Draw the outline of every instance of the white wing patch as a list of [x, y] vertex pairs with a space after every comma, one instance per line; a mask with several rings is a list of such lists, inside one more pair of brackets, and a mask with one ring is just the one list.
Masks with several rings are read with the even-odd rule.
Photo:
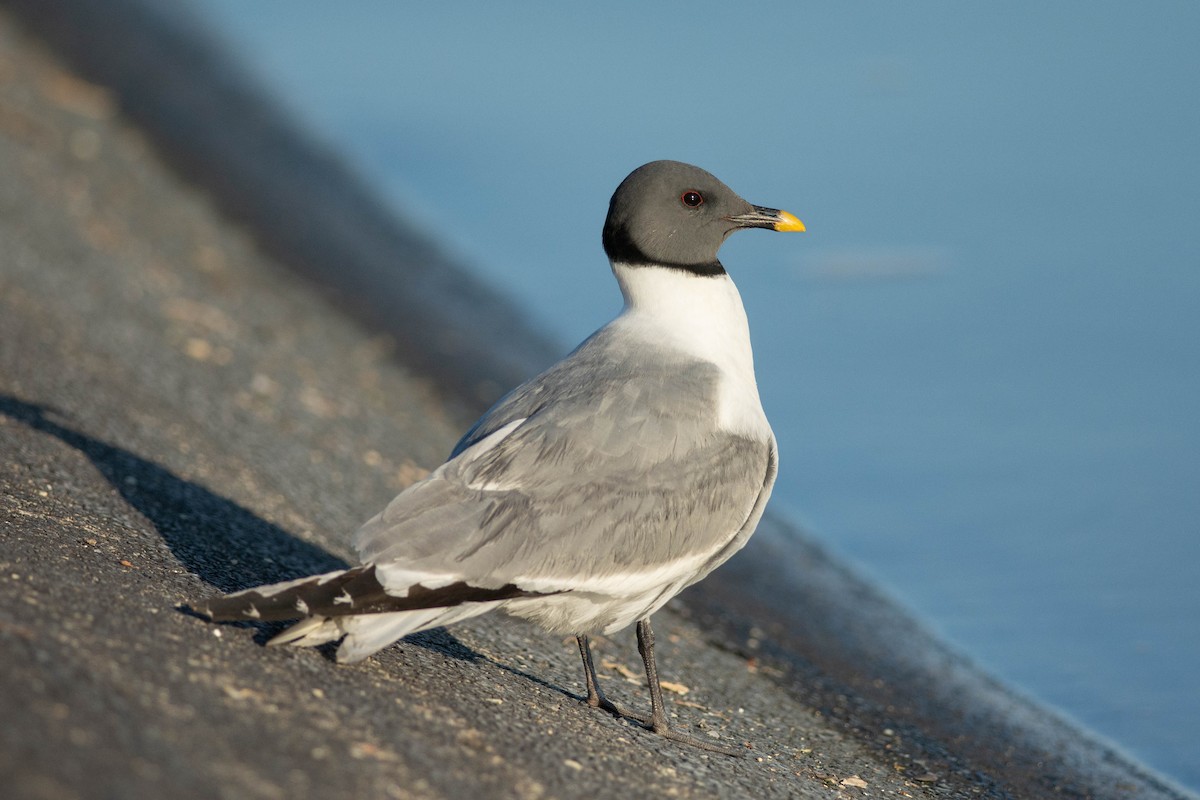
[[529, 591], [545, 593], [568, 591], [615, 597], [638, 596], [692, 576], [712, 557], [713, 553], [703, 552], [643, 570], [611, 573], [594, 576], [572, 575], [568, 576], [531, 574], [518, 577], [512, 582], [521, 588]]
[[463, 575], [456, 573], [437, 573], [408, 569], [394, 563], [383, 562], [375, 565], [375, 576], [388, 594], [397, 597], [407, 597], [410, 587], [417, 585], [430, 590], [443, 588], [465, 580]]

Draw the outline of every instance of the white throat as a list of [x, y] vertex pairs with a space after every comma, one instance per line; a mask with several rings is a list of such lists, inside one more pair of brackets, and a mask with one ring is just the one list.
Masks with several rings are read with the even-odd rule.
[[722, 373], [718, 417], [722, 429], [756, 438], [771, 438], [771, 431], [761, 407], [754, 371], [748, 323], [739, 292], [729, 275], [699, 276], [679, 269], [614, 263], [612, 267], [625, 300], [625, 308], [613, 324], [657, 347], [668, 347], [717, 366]]

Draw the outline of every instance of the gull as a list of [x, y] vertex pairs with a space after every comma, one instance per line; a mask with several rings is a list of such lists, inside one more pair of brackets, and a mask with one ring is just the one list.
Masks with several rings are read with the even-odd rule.
[[[668, 739], [731, 754], [736, 752], [671, 728], [664, 708], [649, 617], [680, 591], [700, 580], [744, 546], [760, 520], [777, 475], [779, 451], [757, 391], [747, 318], [737, 289], [716, 255], [729, 234], [745, 228], [804, 231], [801, 221], [788, 212], [752, 205], [698, 166], [657, 160], [635, 170], [619, 185], [610, 202], [602, 242], [625, 302], [621, 313], [559, 362], [504, 396], [467, 431], [444, 464], [400, 494], [358, 530], [353, 541], [361, 566], [210, 598], [197, 607], [215, 621], [300, 619], [267, 644], [312, 646], [340, 639], [337, 661], [354, 663], [414, 632], [452, 624], [496, 609], [532, 621], [553, 633], [575, 635], [583, 665], [588, 705], [637, 722]], [[613, 633], [634, 623], [650, 693], [650, 716], [625, 711], [602, 694], [593, 661], [588, 635]]]

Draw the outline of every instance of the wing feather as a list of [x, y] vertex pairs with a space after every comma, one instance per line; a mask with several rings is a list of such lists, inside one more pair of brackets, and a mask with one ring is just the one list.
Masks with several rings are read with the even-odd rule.
[[703, 556], [720, 557], [752, 518], [755, 523], [774, 476], [774, 442], [723, 432], [716, 426], [717, 368], [688, 359], [664, 360], [660, 353], [643, 357], [610, 347], [603, 329], [557, 366], [505, 397], [467, 433], [446, 464], [399, 496], [359, 531], [354, 542], [364, 563], [402, 564], [405, 568], [459, 576], [469, 582], [486, 576], [489, 585], [500, 585], [531, 577], [570, 584], [572, 578], [621, 574]]

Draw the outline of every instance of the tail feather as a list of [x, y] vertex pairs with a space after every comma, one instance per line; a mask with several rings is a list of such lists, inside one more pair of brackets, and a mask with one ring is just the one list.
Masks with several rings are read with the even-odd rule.
[[378, 580], [374, 564], [297, 580], [257, 587], [206, 600], [198, 609], [216, 621], [281, 621], [311, 616], [333, 617], [450, 607], [468, 603], [499, 601], [540, 594], [522, 589], [511, 583], [495, 588], [474, 586], [463, 580], [429, 589], [419, 583], [389, 593]]
[[338, 627], [347, 634], [337, 650], [338, 663], [353, 663], [363, 659], [409, 634], [450, 624], [488, 612], [498, 606], [502, 601], [467, 603], [449, 608], [440, 608], [338, 618]]
[[304, 646], [316, 646], [340, 638], [343, 634], [341, 627], [333, 619], [322, 617], [308, 617], [293, 625], [267, 641], [266, 646], [281, 646], [285, 645]]
[[490, 611], [503, 601], [468, 603], [449, 608], [437, 608], [398, 612], [344, 616], [335, 618], [309, 617], [293, 625], [268, 641], [267, 646], [314, 646], [345, 637], [338, 650], [337, 659], [340, 663], [354, 663], [412, 633], [449, 624]]
[[338, 662], [354, 663], [411, 633], [456, 622], [491, 610], [511, 599], [547, 594], [525, 590], [511, 584], [491, 588], [471, 585], [464, 580], [430, 588], [418, 582], [403, 588], [392, 587], [391, 593], [378, 581], [374, 564], [255, 588], [207, 599], [197, 609], [216, 621], [284, 621], [300, 618], [299, 622], [272, 638], [267, 645], [314, 646], [345, 637], [338, 651]]

